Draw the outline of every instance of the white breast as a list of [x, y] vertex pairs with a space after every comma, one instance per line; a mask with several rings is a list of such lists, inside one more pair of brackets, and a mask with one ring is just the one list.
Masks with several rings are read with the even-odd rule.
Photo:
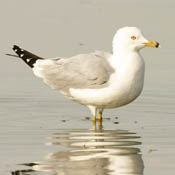
[[113, 55], [109, 60], [110, 65], [115, 69], [115, 71], [111, 76], [107, 87], [99, 89], [70, 89], [70, 93], [74, 100], [82, 104], [88, 105], [92, 105], [103, 108], [113, 108], [121, 106], [129, 103], [139, 96], [141, 92], [143, 87], [144, 77], [144, 62], [140, 55], [138, 53], [134, 53], [132, 56], [130, 53], [130, 56], [126, 55], [123, 60], [118, 59], [118, 58]]

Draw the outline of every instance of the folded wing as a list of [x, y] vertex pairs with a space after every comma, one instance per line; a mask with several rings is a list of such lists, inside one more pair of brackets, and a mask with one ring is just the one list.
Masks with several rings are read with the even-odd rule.
[[69, 58], [60, 58], [44, 60], [37, 60], [37, 61], [34, 65], [34, 66], [33, 70], [35, 75], [43, 79], [45, 83], [49, 85], [54, 89], [55, 89], [59, 90], [65, 94], [69, 95], [69, 88], [101, 88], [101, 87], [106, 85], [108, 82], [110, 76], [114, 71], [107, 61], [111, 54], [103, 52], [97, 52], [89, 54], [83, 54], [79, 55]]

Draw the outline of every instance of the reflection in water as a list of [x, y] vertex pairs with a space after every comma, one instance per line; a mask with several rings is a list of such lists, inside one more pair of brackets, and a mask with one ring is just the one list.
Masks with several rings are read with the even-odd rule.
[[[47, 143], [47, 145], [53, 145], [57, 146], [62, 147], [64, 151], [60, 151], [52, 153], [47, 156], [47, 161], [36, 164], [30, 164], [32, 167], [32, 171], [27, 173], [33, 175], [33, 174], [66, 175], [123, 175], [143, 175], [143, 169], [144, 167], [142, 158], [140, 153], [140, 149], [134, 146], [142, 143], [135, 140], [141, 138], [134, 133], [124, 130], [105, 130], [101, 129], [97, 130], [83, 130], [61, 130], [51, 136], [51, 142]], [[26, 173], [21, 171], [21, 175]], [[12, 173], [15, 174], [15, 172]]]

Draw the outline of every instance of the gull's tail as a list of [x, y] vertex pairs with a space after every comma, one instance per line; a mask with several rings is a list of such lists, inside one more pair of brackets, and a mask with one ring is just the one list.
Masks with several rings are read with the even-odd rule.
[[30, 52], [23, 49], [16, 45], [14, 45], [13, 48], [12, 48], [17, 55], [17, 56], [16, 55], [8, 54], [6, 55], [13, 56], [14, 56], [21, 58], [26, 64], [32, 68], [34, 67], [34, 63], [39, 59], [42, 59], [43, 61], [44, 58], [37, 56]]

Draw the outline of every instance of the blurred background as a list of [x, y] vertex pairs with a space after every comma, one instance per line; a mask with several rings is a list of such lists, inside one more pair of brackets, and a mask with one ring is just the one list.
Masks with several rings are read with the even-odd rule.
[[[174, 37], [175, 25], [174, 21], [175, 15], [175, 2], [171, 0], [146, 0], [54, 0], [50, 1], [34, 0], [5, 0], [7, 1], [0, 0], [0, 19], [1, 23], [0, 34], [0, 55], [1, 59], [0, 68], [0, 78], [1, 82], [0, 89], [0, 148], [1, 173], [5, 175], [18, 168], [17, 164], [42, 160], [44, 155], [58, 148], [45, 147], [46, 137], [54, 133], [58, 129], [63, 129], [68, 128], [75, 129], [79, 128], [87, 129], [91, 128], [91, 121], [83, 120], [90, 116], [88, 109], [66, 99], [57, 92], [52, 90], [39, 79], [35, 77], [29, 67], [20, 60], [16, 58], [6, 56], [5, 53], [12, 53], [12, 46], [15, 44], [40, 56], [50, 58], [58, 56], [69, 57], [81, 53], [93, 52], [95, 50], [112, 51], [112, 39], [117, 29], [126, 26], [135, 26], [140, 28], [147, 39], [156, 40], [161, 44], [162, 48], [158, 49], [146, 48], [141, 51], [146, 63], [146, 71], [145, 84], [143, 92], [139, 98], [131, 104], [118, 109], [106, 110], [104, 114], [106, 118], [111, 118], [104, 121], [104, 129], [126, 129], [137, 133], [141, 138], [142, 145], [139, 146], [143, 155], [143, 160], [145, 168], [144, 174], [154, 175], [173, 174], [174, 170], [175, 152], [174, 148], [175, 144], [174, 138], [175, 128], [175, 122], [174, 118], [175, 110], [175, 72], [174, 68], [175, 62], [175, 50]], [[149, 150], [157, 150], [150, 153]], [[116, 126], [115, 122], [119, 122]]]

